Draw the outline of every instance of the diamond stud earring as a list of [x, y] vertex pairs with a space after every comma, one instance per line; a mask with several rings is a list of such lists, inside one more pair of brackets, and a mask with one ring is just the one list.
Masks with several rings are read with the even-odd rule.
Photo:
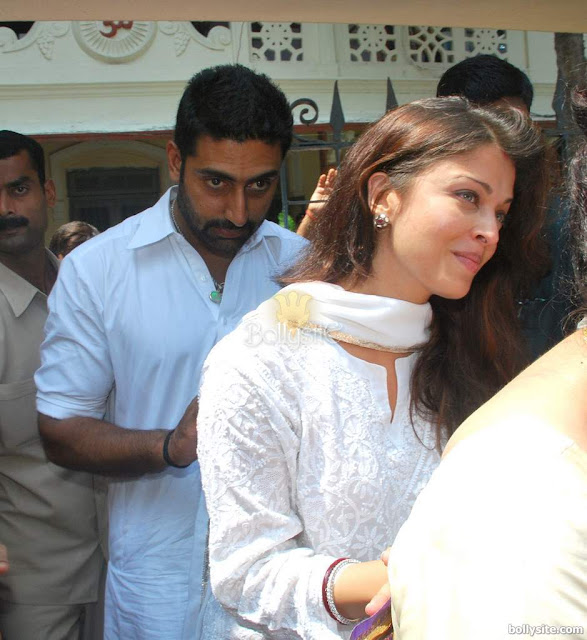
[[374, 226], [377, 230], [381, 230], [389, 226], [390, 222], [389, 217], [384, 213], [378, 213], [374, 218]]

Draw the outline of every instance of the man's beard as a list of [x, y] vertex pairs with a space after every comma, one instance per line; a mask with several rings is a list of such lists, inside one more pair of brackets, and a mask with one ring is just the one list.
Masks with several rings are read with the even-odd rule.
[[[204, 248], [214, 255], [226, 258], [233, 258], [250, 237], [254, 234], [263, 221], [262, 219], [256, 223], [249, 219], [241, 228], [225, 219], [209, 220], [203, 223], [201, 217], [192, 204], [184, 188], [183, 182], [180, 178], [176, 202], [176, 208], [187, 225], [193, 235]], [[242, 232], [237, 238], [225, 238], [212, 233], [216, 229], [223, 229]]]

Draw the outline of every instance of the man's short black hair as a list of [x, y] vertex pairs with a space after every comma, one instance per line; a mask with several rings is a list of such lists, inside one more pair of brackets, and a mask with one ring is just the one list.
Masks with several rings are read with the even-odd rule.
[[493, 55], [481, 54], [464, 60], [451, 67], [442, 75], [437, 88], [437, 97], [459, 96], [467, 98], [471, 102], [483, 105], [490, 104], [506, 98], [519, 98], [524, 102], [529, 112], [533, 98], [533, 87], [527, 75], [515, 66], [504, 60]]
[[13, 157], [22, 151], [26, 151], [30, 158], [33, 167], [38, 175], [41, 187], [44, 187], [45, 181], [45, 169], [44, 152], [41, 146], [37, 141], [30, 137], [10, 130], [0, 130], [0, 159], [5, 159]]
[[293, 119], [287, 97], [267, 76], [256, 73], [241, 64], [217, 66], [205, 69], [193, 76], [186, 87], [178, 108], [174, 139], [183, 160], [188, 156], [194, 154], [197, 140], [201, 135], [207, 135], [217, 140], [228, 139], [237, 141], [258, 140], [271, 144], [279, 143], [284, 157], [291, 144], [293, 125]]

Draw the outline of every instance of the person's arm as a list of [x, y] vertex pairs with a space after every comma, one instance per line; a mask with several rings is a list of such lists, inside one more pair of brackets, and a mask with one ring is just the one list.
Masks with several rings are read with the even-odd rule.
[[[149, 472], [160, 471], [168, 466], [170, 461], [176, 466], [187, 466], [197, 459], [197, 422], [198, 402], [196, 397], [190, 404], [179, 423], [170, 435], [169, 429], [143, 430], [122, 428], [108, 422], [94, 418], [79, 416], [59, 420], [43, 414], [39, 414], [39, 428], [48, 459], [54, 463], [68, 468], [103, 474], [126, 475], [139, 475]], [[163, 450], [167, 436], [167, 462], [164, 458]]]
[[[323, 605], [323, 582], [327, 571], [337, 557], [317, 552], [303, 544], [304, 525], [294, 498], [307, 489], [298, 485], [297, 460], [300, 444], [295, 425], [297, 404], [282, 390], [291, 388], [288, 370], [278, 352], [269, 366], [259, 359], [252, 348], [238, 343], [238, 330], [214, 348], [207, 363], [200, 395], [199, 436], [199, 457], [203, 485], [210, 517], [210, 574], [213, 591], [220, 603], [235, 616], [261, 628], [265, 638], [299, 636], [309, 640], [336, 637], [338, 626]], [[335, 604], [342, 615], [346, 613], [364, 617], [364, 607], [386, 579], [385, 565], [379, 560], [345, 567], [336, 581]]]
[[[334, 583], [333, 593], [336, 609], [341, 615], [349, 619], [363, 618], [366, 614], [371, 615], [371, 609], [367, 607], [383, 599], [383, 594], [388, 588], [387, 567], [381, 559], [369, 562], [364, 562], [348, 565], [340, 574]], [[373, 612], [378, 611], [376, 607]], [[382, 603], [388, 599], [389, 595]]]
[[332, 193], [337, 172], [335, 168], [330, 168], [326, 174], [321, 174], [318, 181], [307, 208], [304, 216], [296, 232], [303, 237], [307, 238], [313, 223], [320, 214], [326, 202]]
[[[165, 439], [174, 424], [160, 425], [160, 429], [126, 429], [104, 420], [108, 400], [114, 386], [114, 375], [109, 341], [104, 319], [104, 299], [108, 297], [102, 287], [107, 277], [101, 272], [102, 262], [86, 256], [88, 263], [79, 264], [73, 255], [62, 263], [57, 282], [48, 300], [49, 314], [45, 328], [46, 337], [41, 348], [41, 366], [35, 376], [40, 433], [50, 460], [59, 465], [78, 470], [119, 475], [135, 475], [163, 469], [167, 465], [162, 455]], [[168, 441], [168, 458], [176, 465], [187, 465], [196, 459], [196, 427], [197, 401], [190, 404]]]

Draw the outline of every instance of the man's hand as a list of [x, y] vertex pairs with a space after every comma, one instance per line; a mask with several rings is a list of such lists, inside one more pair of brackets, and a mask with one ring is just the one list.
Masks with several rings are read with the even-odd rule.
[[195, 397], [188, 406], [177, 426], [171, 435], [168, 446], [168, 451], [169, 457], [177, 466], [186, 466], [197, 460], [197, 431], [198, 397]]

